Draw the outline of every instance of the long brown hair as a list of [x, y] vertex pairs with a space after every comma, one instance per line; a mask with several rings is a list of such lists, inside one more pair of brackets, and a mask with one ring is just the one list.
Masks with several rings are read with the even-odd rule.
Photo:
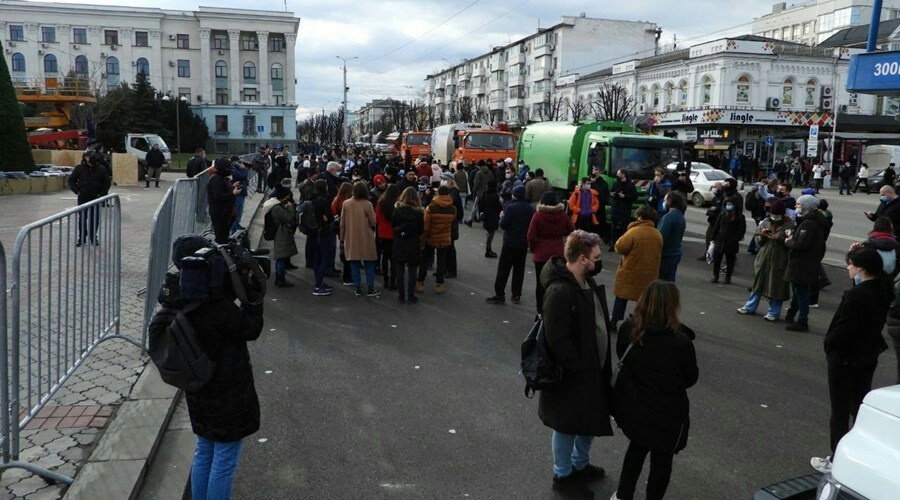
[[676, 331], [679, 324], [678, 316], [680, 309], [680, 293], [675, 283], [661, 280], [655, 280], [645, 289], [637, 303], [634, 313], [633, 326], [631, 333], [631, 342], [635, 344], [642, 343], [642, 338], [648, 325], [663, 326], [672, 331]]
[[416, 189], [412, 187], [407, 187], [402, 192], [395, 203], [396, 208], [407, 206], [419, 211], [422, 211], [421, 203]]

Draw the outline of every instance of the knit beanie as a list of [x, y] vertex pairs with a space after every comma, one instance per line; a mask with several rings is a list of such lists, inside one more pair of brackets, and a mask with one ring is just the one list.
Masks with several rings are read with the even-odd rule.
[[804, 212], [811, 212], [818, 209], [819, 204], [819, 200], [815, 196], [809, 195], [801, 195], [797, 200], [797, 204], [804, 208]]
[[512, 190], [512, 194], [515, 199], [519, 199], [520, 200], [525, 198], [526, 194], [526, 190], [524, 186], [522, 185], [516, 185]]

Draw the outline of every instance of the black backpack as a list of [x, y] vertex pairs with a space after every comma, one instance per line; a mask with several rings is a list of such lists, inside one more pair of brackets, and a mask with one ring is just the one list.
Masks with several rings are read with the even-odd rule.
[[320, 227], [320, 223], [316, 216], [316, 212], [314, 204], [312, 200], [306, 200], [299, 204], [297, 208], [297, 213], [300, 230], [306, 235], [313, 235], [318, 234]]
[[542, 319], [537, 319], [521, 346], [521, 372], [526, 381], [525, 396], [530, 399], [536, 391], [550, 388], [558, 384], [562, 379], [562, 368], [553, 360], [546, 343]]
[[274, 241], [277, 231], [277, 224], [276, 224], [270, 210], [270, 211], [265, 213], [264, 219], [263, 238], [267, 241]]
[[216, 364], [205, 352], [196, 332], [185, 314], [198, 308], [203, 302], [191, 302], [182, 309], [164, 306], [153, 316], [148, 329], [149, 355], [158, 369], [162, 379], [166, 383], [189, 392], [196, 392], [202, 389], [214, 375]]
[[747, 210], [752, 213], [756, 211], [760, 208], [759, 205], [760, 201], [758, 188], [754, 187], [747, 194], [745, 197], [745, 202], [744, 204]]

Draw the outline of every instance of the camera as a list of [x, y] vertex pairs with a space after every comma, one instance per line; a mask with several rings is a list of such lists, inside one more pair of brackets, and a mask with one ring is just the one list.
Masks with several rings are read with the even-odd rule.
[[227, 243], [200, 248], [190, 255], [181, 258], [179, 285], [181, 298], [193, 301], [201, 301], [213, 297], [223, 296], [229, 292], [244, 303], [256, 305], [263, 301], [266, 291], [266, 281], [271, 273], [271, 260], [266, 249], [253, 250], [249, 248], [249, 241], [244, 230], [233, 235]]

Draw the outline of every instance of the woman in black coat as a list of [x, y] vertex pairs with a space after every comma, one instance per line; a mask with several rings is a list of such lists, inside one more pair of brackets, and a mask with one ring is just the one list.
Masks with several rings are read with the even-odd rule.
[[670, 479], [674, 454], [686, 447], [689, 428], [689, 401], [686, 390], [698, 381], [698, 368], [690, 330], [679, 324], [680, 297], [675, 283], [657, 280], [650, 284], [638, 302], [634, 314], [618, 328], [617, 353], [623, 365], [616, 382], [617, 413], [616, 422], [630, 441], [623, 463], [617, 491], [615, 497], [624, 500], [631, 500], [646, 457], [649, 452], [651, 462], [646, 495], [647, 500], [663, 498]]
[[712, 238], [714, 242], [713, 273], [712, 283], [718, 283], [723, 256], [726, 263], [725, 284], [730, 284], [736, 260], [736, 256], [739, 250], [740, 242], [744, 237], [746, 226], [744, 215], [731, 199], [726, 199], [723, 208], [716, 221], [712, 233]]
[[[883, 260], [874, 248], [862, 247], [850, 252], [847, 257], [847, 272], [855, 285], [845, 292], [825, 336], [824, 345], [828, 367], [828, 381], [831, 406], [830, 427], [830, 441], [832, 454], [840, 440], [849, 430], [851, 417], [855, 420], [860, 406], [865, 396], [871, 389], [873, 375], [881, 352], [886, 350], [887, 346], [881, 332], [885, 324], [893, 295], [890, 278], [883, 272]], [[815, 457], [810, 460], [813, 467], [823, 472], [829, 472], [831, 467], [831, 457], [821, 458]]]
[[612, 225], [610, 243], [610, 251], [614, 250], [615, 243], [620, 236], [627, 230], [628, 225], [631, 221], [632, 206], [636, 201], [638, 196], [637, 191], [633, 183], [625, 169], [619, 169], [616, 174], [617, 179], [614, 183], [610, 192], [611, 202], [611, 221]]
[[492, 251], [492, 243], [495, 232], [499, 229], [500, 214], [503, 209], [502, 204], [497, 189], [497, 182], [492, 180], [488, 182], [488, 186], [486, 191], [478, 203], [478, 208], [481, 213], [483, 227], [487, 233], [485, 257], [490, 258], [496, 258], [497, 254]]
[[[417, 272], [421, 259], [421, 248], [419, 242], [419, 237], [424, 231], [424, 211], [421, 207], [417, 189], [412, 187], [407, 187], [400, 195], [391, 216], [391, 224], [394, 232], [393, 249], [393, 258], [396, 268], [395, 281], [401, 303], [415, 304], [418, 300], [415, 295], [415, 288]], [[404, 275], [408, 270], [408, 274], [405, 282]]]

